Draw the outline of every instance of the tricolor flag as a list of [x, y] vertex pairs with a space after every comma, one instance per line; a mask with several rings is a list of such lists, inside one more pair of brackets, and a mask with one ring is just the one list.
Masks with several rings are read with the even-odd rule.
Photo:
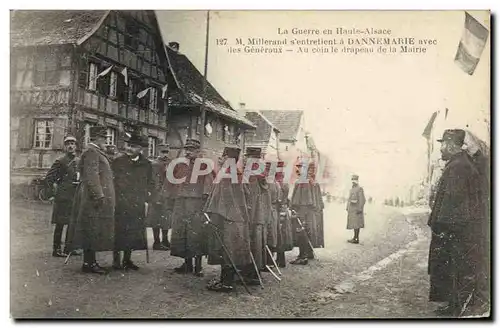
[[437, 111], [433, 113], [426, 127], [425, 128], [423, 134], [421, 135], [427, 139], [429, 139], [430, 138], [434, 123], [435, 120], [437, 116], [438, 112]]
[[151, 88], [152, 87], [150, 87], [146, 88], [146, 89], [142, 91], [137, 94], [137, 98], [141, 99], [142, 98], [146, 95]]
[[166, 85], [162, 87], [162, 99], [165, 99], [166, 95], [167, 95], [168, 85], [167, 83]]
[[102, 77], [106, 75], [111, 71], [114, 66], [115, 65], [112, 65], [97, 75], [97, 78]]
[[487, 29], [469, 14], [465, 11], [465, 22], [464, 31], [455, 57], [455, 61], [464, 71], [470, 75], [473, 74], [477, 66], [489, 35], [489, 30]]
[[125, 84], [128, 85], [128, 74], [127, 67], [126, 67], [122, 69], [121, 73], [124, 77]]

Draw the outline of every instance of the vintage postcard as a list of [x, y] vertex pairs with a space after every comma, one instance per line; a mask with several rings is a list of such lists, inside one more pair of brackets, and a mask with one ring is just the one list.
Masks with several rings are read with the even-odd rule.
[[375, 318], [380, 319], [489, 318], [491, 314], [490, 115], [491, 12], [486, 10], [414, 11], [72, 10], [10, 11], [10, 186], [11, 190], [10, 311], [14, 319], [117, 318], [250, 318]]

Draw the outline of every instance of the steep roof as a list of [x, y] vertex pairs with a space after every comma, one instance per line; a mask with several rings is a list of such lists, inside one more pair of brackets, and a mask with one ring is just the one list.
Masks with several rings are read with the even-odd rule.
[[99, 10], [39, 10], [33, 11], [27, 10], [11, 11], [11, 46], [15, 47], [22, 46], [30, 46], [51, 45], [74, 44], [78, 43], [81, 39], [94, 32], [107, 15], [109, 11]]
[[[176, 83], [181, 90], [181, 94], [172, 95], [171, 105], [201, 105], [202, 101], [204, 77], [189, 59], [185, 55], [166, 46], [166, 51], [169, 65], [175, 79]], [[230, 119], [241, 123], [255, 129], [255, 125], [232, 108], [228, 102], [221, 96], [211, 83], [207, 81], [207, 90], [206, 105], [208, 110], [226, 117]]]
[[299, 132], [300, 125], [303, 114], [303, 110], [288, 110], [284, 111], [280, 110], [262, 110], [261, 113], [280, 130], [280, 140], [296, 140], [297, 133]]
[[273, 129], [279, 131], [267, 118], [258, 111], [247, 111], [244, 116], [249, 120], [256, 126], [256, 130], [255, 130], [253, 135], [248, 139], [253, 142], [265, 142], [267, 143], [270, 139], [271, 133]]

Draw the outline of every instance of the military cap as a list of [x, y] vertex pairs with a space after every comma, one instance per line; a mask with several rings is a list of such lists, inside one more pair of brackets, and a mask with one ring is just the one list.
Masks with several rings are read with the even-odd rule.
[[110, 137], [110, 135], [108, 135], [108, 131], [106, 127], [104, 126], [91, 126], [89, 130], [89, 134], [90, 138], [99, 137], [97, 136], [104, 137]]
[[357, 175], [352, 175], [351, 180], [356, 181], [360, 180], [359, 179], [359, 176]]
[[71, 141], [75, 142], [77, 141], [75, 137], [71, 135], [67, 135], [64, 139], [64, 143]]
[[258, 147], [246, 147], [245, 154], [248, 157], [256, 158], [260, 158], [262, 153], [262, 149]]
[[199, 140], [193, 139], [187, 139], [185, 144], [184, 146], [185, 150], [186, 148], [193, 149], [197, 149], [201, 148], [201, 145]]
[[443, 134], [442, 138], [437, 140], [438, 142], [449, 141], [450, 141], [459, 146], [461, 146], [464, 144], [465, 136], [465, 130], [459, 129], [448, 129], [443, 132]]
[[233, 158], [237, 159], [239, 157], [241, 150], [239, 147], [225, 147], [223, 151], [223, 155], [227, 155], [229, 158]]
[[148, 147], [149, 144], [147, 138], [144, 137], [138, 134], [132, 133], [134, 134], [131, 134], [127, 141], [128, 144], [133, 145], [137, 145], [143, 147]]

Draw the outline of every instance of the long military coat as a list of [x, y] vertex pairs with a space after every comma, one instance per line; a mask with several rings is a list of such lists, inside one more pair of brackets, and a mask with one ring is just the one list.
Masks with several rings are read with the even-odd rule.
[[267, 243], [267, 229], [272, 213], [272, 202], [271, 195], [269, 191], [269, 187], [264, 177], [250, 177], [248, 185], [250, 196], [250, 218], [249, 222], [251, 246], [253, 256], [258, 267], [263, 268], [266, 263], [266, 252], [265, 247]]
[[481, 269], [485, 268], [484, 259], [484, 246], [483, 226], [486, 219], [482, 208], [480, 179], [477, 171], [465, 153], [459, 153], [449, 160], [438, 183], [437, 191], [428, 223], [432, 232], [429, 254], [428, 272], [430, 276], [430, 288], [429, 301], [448, 302], [461, 307], [471, 294], [473, 296], [469, 304], [473, 305], [477, 300], [477, 290], [483, 288], [484, 280]]
[[223, 264], [230, 264], [230, 261], [222, 246], [221, 241], [223, 242], [235, 265], [242, 267], [252, 264], [250, 254], [250, 237], [249, 222], [248, 203], [250, 195], [246, 184], [238, 183], [232, 183], [231, 178], [223, 178], [219, 182], [215, 182], [205, 204], [203, 211], [209, 215], [212, 224], [207, 225], [208, 235], [208, 264], [212, 265]]
[[137, 161], [133, 161], [130, 156], [124, 154], [116, 158], [112, 163], [112, 167], [114, 174], [114, 181], [116, 196], [115, 223], [115, 250], [140, 250], [147, 249], [145, 203], [150, 201], [148, 195], [153, 189], [152, 169], [151, 162], [141, 154]]
[[77, 189], [76, 178], [80, 158], [73, 155], [67, 154], [56, 160], [46, 175], [46, 180], [51, 187], [55, 184], [55, 192], [52, 216], [51, 222], [54, 224], [68, 224], [70, 220], [74, 197]]
[[272, 183], [268, 183], [270, 196], [271, 196], [271, 215], [269, 216], [269, 220], [267, 226], [267, 244], [271, 250], [276, 249], [278, 242], [279, 217], [280, 194], [281, 190], [277, 183], [273, 182]]
[[316, 239], [314, 243], [321, 247], [325, 248], [324, 241], [324, 215], [323, 217], [324, 209], [324, 204], [320, 184], [315, 182], [313, 186], [314, 190], [315, 203], [316, 225]]
[[[302, 223], [314, 248], [320, 247], [317, 243], [317, 235], [316, 212], [315, 205], [316, 207], [315, 195], [315, 191], [312, 183], [308, 182], [303, 183], [297, 183], [295, 184], [290, 203], [291, 208], [296, 211], [298, 217]], [[296, 232], [300, 230], [300, 226], [296, 220], [293, 223], [295, 233], [295, 245], [299, 247], [298, 242], [300, 240], [300, 236], [303, 232]]]
[[169, 160], [165, 160], [160, 157], [152, 162], [152, 174], [154, 186], [152, 191], [150, 208], [146, 222], [148, 227], [157, 228], [161, 228], [167, 230], [171, 228], [171, 215], [173, 207], [173, 198], [168, 196], [168, 191], [164, 188], [172, 188], [166, 181], [167, 168], [170, 162]]
[[364, 206], [366, 201], [363, 188], [358, 185], [356, 185], [351, 188], [347, 202], [347, 229], [355, 229], [364, 228]]
[[187, 258], [197, 256], [206, 255], [207, 249], [207, 230], [205, 227], [202, 212], [205, 201], [212, 187], [213, 177], [212, 173], [201, 176], [191, 184], [191, 178], [194, 166], [194, 161], [188, 165], [181, 163], [177, 165], [174, 174], [177, 179], [186, 177], [185, 181], [177, 185], [175, 193], [175, 197], [172, 218], [171, 255], [176, 257]]
[[294, 246], [294, 239], [293, 226], [290, 213], [288, 204], [289, 186], [288, 184], [278, 183], [279, 196], [278, 205], [277, 203], [279, 219], [278, 226], [278, 240], [277, 251], [282, 252], [291, 251]]
[[[98, 147], [90, 143], [88, 149], [82, 154], [80, 164], [81, 178], [81, 182], [78, 187], [75, 195], [71, 221], [69, 225], [68, 234], [68, 250], [85, 249], [99, 251], [112, 251], [114, 248], [114, 225], [115, 203], [115, 193], [113, 177], [113, 173], [111, 169], [110, 162], [105, 153]], [[96, 200], [103, 197], [103, 204], [99, 205]]]

